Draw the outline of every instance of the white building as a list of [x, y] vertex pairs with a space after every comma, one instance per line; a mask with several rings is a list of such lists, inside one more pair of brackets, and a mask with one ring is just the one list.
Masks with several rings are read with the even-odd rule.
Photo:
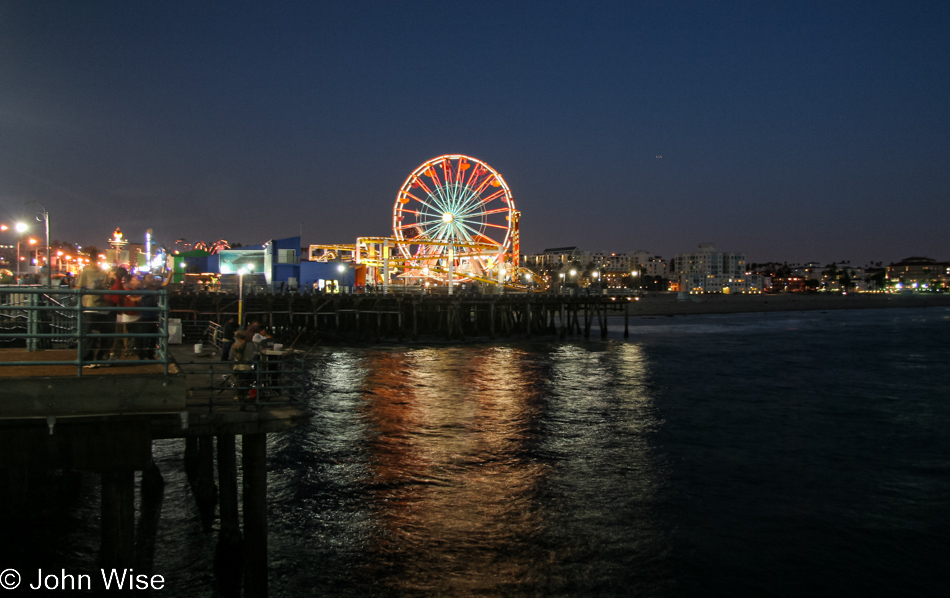
[[633, 276], [669, 277], [669, 264], [662, 257], [642, 250], [629, 253], [617, 253], [587, 252], [575, 247], [560, 247], [545, 250], [538, 254], [522, 256], [522, 265], [541, 273], [553, 273], [566, 268], [575, 261], [583, 270], [590, 266], [603, 273], [603, 283], [612, 288], [622, 288], [624, 279]]
[[562, 267], [566, 267], [571, 263], [576, 261], [582, 265], [586, 265], [590, 260], [591, 256], [588, 252], [584, 252], [576, 247], [561, 247], [546, 249], [539, 254], [527, 255], [522, 255], [522, 264], [526, 267], [530, 268], [538, 272], [555, 271]]
[[639, 250], [628, 255], [630, 256], [631, 270], [636, 272], [641, 276], [645, 276], [669, 278], [669, 266], [668, 262], [658, 255], [652, 254], [643, 250]]
[[678, 284], [679, 292], [698, 293], [761, 293], [765, 282], [761, 275], [747, 273], [745, 255], [737, 253], [728, 253], [717, 251], [713, 243], [702, 243], [696, 252], [687, 254], [679, 254], [675, 256], [672, 277]]

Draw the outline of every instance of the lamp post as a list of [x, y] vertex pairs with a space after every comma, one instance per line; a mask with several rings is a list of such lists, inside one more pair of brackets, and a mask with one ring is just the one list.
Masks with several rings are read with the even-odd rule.
[[253, 271], [253, 265], [247, 265], [239, 269], [238, 273], [239, 277], [239, 293], [238, 316], [238, 326], [243, 327], [243, 277], [245, 273], [249, 273]]
[[[35, 249], [36, 256], [34, 259], [34, 274], [38, 279], [39, 270], [40, 266], [39, 265], [40, 260], [39, 257], [39, 251]], [[36, 239], [31, 237], [28, 242], [30, 246], [36, 245], [37, 241]]]
[[145, 249], [146, 251], [146, 273], [150, 274], [152, 270], [152, 259], [151, 255], [152, 239], [152, 229], [150, 228], [146, 230], [146, 237], [145, 235], [146, 245]]
[[20, 247], [21, 240], [23, 233], [27, 230], [28, 226], [22, 222], [17, 222], [15, 225], [15, 229], [18, 233], [17, 238], [17, 282], [19, 285], [20, 274], [21, 276], [20, 265], [21, 258]]
[[[47, 267], [46, 286], [51, 286], [50, 244], [49, 241], [49, 213], [43, 204], [35, 200], [30, 200], [24, 204], [23, 209], [32, 204], [36, 204], [42, 211], [35, 213], [35, 220], [39, 222], [44, 222], [45, 228], [45, 239]], [[24, 222], [18, 222], [16, 226], [17, 231], [24, 232], [28, 227]], [[37, 257], [37, 267], [39, 267], [39, 257]]]

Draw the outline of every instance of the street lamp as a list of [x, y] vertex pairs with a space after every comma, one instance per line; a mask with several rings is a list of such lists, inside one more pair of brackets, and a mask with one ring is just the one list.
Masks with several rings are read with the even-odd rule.
[[[39, 253], [37, 249], [36, 253], [36, 257], [34, 260], [34, 275], [38, 276], [39, 270]], [[31, 237], [28, 241], [29, 245], [33, 246], [38, 242], [36, 239]]]
[[253, 265], [248, 264], [238, 270], [239, 279], [239, 293], [238, 316], [238, 325], [243, 327], [243, 278], [244, 274], [253, 272]]
[[17, 222], [15, 225], [15, 229], [18, 233], [17, 238], [17, 282], [19, 285], [20, 273], [20, 260], [21, 262], [20, 244], [22, 235], [28, 228], [26, 224], [22, 222]]
[[[43, 204], [35, 200], [30, 200], [23, 205], [24, 210], [31, 204], [36, 204], [42, 210], [34, 215], [37, 222], [44, 222], [45, 228], [45, 237], [47, 268], [46, 285], [51, 286], [50, 248], [49, 225], [49, 213]], [[24, 222], [17, 222], [16, 229], [21, 233], [26, 231], [28, 227]], [[39, 257], [37, 257], [37, 267], [39, 267]]]

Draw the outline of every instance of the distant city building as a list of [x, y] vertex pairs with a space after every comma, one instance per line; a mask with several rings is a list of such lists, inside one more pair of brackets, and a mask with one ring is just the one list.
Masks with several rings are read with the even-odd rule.
[[889, 264], [886, 268], [886, 276], [890, 285], [901, 290], [907, 289], [922, 290], [939, 290], [946, 289], [950, 280], [950, 262], [938, 262], [933, 259], [925, 257], [909, 257], [897, 263]]
[[640, 250], [631, 254], [631, 269], [637, 272], [639, 276], [647, 276], [665, 278], [669, 278], [669, 263], [659, 255], [655, 255], [645, 251]]
[[762, 293], [765, 282], [763, 275], [746, 273], [745, 254], [720, 252], [710, 243], [702, 243], [696, 252], [676, 255], [674, 259], [673, 277], [677, 291], [691, 293]]
[[[595, 270], [601, 277], [601, 284], [610, 288], [636, 287], [641, 285], [633, 281], [638, 277], [668, 278], [669, 274], [668, 263], [660, 256], [642, 250], [630, 253], [585, 252], [575, 246], [546, 249], [538, 254], [522, 256], [522, 265], [539, 273], [547, 281], [556, 281], [558, 273], [564, 272], [573, 264], [578, 265], [580, 270]], [[596, 276], [585, 276], [577, 277], [577, 282], [583, 286], [596, 282]]]
[[591, 256], [591, 262], [596, 270], [603, 275], [603, 284], [609, 288], [624, 288], [624, 279], [631, 276], [633, 269], [632, 262], [628, 254], [622, 253], [593, 253]]
[[546, 249], [539, 254], [527, 255], [523, 255], [521, 261], [524, 266], [538, 272], [556, 271], [576, 261], [584, 265], [590, 258], [590, 254], [582, 251], [577, 247], [562, 247]]

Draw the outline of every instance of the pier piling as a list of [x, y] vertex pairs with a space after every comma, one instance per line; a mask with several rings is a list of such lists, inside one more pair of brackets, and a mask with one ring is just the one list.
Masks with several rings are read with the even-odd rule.
[[101, 473], [101, 537], [100, 554], [101, 566], [106, 569], [121, 569], [133, 567], [135, 550], [134, 491], [134, 470], [118, 470], [116, 471], [106, 471]]
[[266, 496], [267, 492], [266, 473], [266, 434], [244, 434], [242, 444], [243, 488], [244, 556], [244, 597], [249, 598], [266, 598], [268, 589], [267, 564], [267, 507]]

